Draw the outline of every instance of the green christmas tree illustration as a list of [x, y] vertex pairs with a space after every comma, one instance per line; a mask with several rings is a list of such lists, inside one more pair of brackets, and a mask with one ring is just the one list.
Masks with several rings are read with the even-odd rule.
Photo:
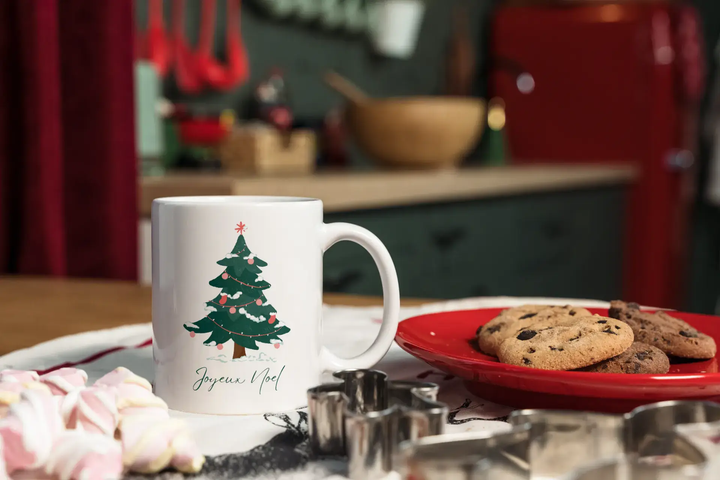
[[197, 334], [210, 334], [203, 343], [209, 346], [215, 346], [222, 351], [224, 344], [231, 340], [234, 342], [233, 358], [240, 358], [246, 355], [246, 349], [258, 350], [257, 342], [272, 344], [278, 349], [283, 342], [280, 337], [291, 330], [277, 319], [277, 312], [265, 297], [265, 291], [272, 286], [263, 279], [261, 268], [268, 264], [251, 252], [246, 243], [244, 235], [245, 226], [241, 221], [235, 230], [240, 233], [233, 250], [217, 263], [225, 267], [224, 271], [208, 283], [221, 290], [216, 297], [206, 303], [207, 316], [194, 323], [183, 325], [193, 338]]

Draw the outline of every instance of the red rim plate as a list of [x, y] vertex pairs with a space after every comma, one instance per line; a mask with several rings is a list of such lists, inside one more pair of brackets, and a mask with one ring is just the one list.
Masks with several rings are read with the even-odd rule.
[[[441, 370], [464, 379], [469, 390], [484, 399], [518, 408], [574, 409], [607, 412], [627, 412], [640, 405], [668, 400], [701, 400], [720, 401], [720, 376], [717, 359], [673, 363], [669, 373], [660, 375], [642, 374], [609, 374], [542, 370], [503, 364], [493, 357], [479, 353], [473, 341], [477, 328], [494, 318], [502, 309], [493, 308], [429, 314], [411, 318], [400, 323], [396, 338], [397, 343], [407, 352]], [[672, 312], [673, 316], [687, 322], [700, 331], [709, 335], [720, 345], [720, 317], [678, 312]], [[591, 312], [607, 316], [607, 309], [589, 308]]]

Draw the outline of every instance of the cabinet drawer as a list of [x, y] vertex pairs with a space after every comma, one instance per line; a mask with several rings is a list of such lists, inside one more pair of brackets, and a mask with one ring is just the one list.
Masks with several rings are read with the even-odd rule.
[[[601, 189], [542, 194], [455, 203], [438, 204], [328, 215], [327, 221], [345, 221], [358, 224], [371, 230], [385, 243], [395, 262], [404, 296], [432, 298], [451, 298], [488, 295], [562, 296], [610, 299], [620, 295], [622, 240], [625, 194], [622, 188]], [[381, 295], [379, 277], [369, 256], [356, 246], [336, 246], [325, 255], [326, 290], [350, 293]]]

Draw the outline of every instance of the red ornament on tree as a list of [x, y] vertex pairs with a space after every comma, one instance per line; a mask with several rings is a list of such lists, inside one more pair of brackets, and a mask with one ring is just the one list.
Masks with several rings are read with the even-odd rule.
[[217, 345], [217, 349], [220, 350], [222, 350], [224, 348], [222, 344], [218, 344], [220, 345]]
[[280, 343], [275, 343], [274, 346], [277, 350], [278, 349], [280, 348]]
[[226, 272], [222, 274], [222, 278], [223, 280], [227, 280], [229, 276], [227, 272]]
[[236, 313], [236, 309], [235, 307], [231, 307], [229, 310], [230, 313], [232, 314]]
[[262, 306], [262, 301], [259, 297], [256, 301], [256, 305], [260, 306], [261, 304]]
[[194, 338], [196, 334], [194, 333], [196, 332], [190, 332], [190, 337], [193, 338]]
[[222, 296], [219, 302], [222, 306], [223, 305], [227, 302], [227, 295], [222, 295]]
[[276, 321], [276, 315], [274, 314], [272, 314], [269, 319], [268, 321], [271, 325], [272, 324]]

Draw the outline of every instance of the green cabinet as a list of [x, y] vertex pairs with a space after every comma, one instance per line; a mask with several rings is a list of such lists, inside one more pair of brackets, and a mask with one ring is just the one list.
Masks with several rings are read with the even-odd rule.
[[[460, 202], [434, 204], [328, 214], [325, 222], [345, 221], [358, 224], [371, 230], [385, 243], [396, 265], [402, 295], [406, 297], [443, 298], [496, 295], [553, 296], [605, 299], [619, 298], [621, 290], [621, 272], [625, 198], [625, 189], [619, 187], [536, 194]], [[380, 279], [370, 256], [359, 246], [344, 241], [330, 249], [324, 257], [324, 291], [370, 295], [381, 295]]]

